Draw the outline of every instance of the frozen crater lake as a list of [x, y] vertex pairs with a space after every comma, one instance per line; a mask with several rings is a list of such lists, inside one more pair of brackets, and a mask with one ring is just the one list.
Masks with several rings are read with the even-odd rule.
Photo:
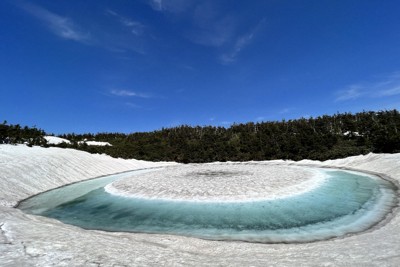
[[19, 208], [28, 213], [50, 217], [82, 228], [110, 231], [174, 234], [214, 240], [236, 240], [252, 242], [273, 243], [309, 242], [344, 236], [365, 231], [379, 224], [397, 204], [397, 187], [390, 182], [370, 174], [334, 169], [316, 168], [283, 164], [241, 163], [214, 163], [212, 164], [193, 164], [135, 171], [103, 177], [66, 186], [32, 197], [20, 203]]

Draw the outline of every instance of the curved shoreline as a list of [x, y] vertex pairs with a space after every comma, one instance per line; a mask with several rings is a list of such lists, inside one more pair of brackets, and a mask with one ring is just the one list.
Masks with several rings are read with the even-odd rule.
[[24, 199], [18, 200], [14, 206], [12, 207], [15, 208], [19, 208], [22, 202], [26, 201], [39, 195], [50, 192], [54, 190], [60, 189], [67, 186], [78, 184], [82, 182], [86, 182], [93, 181], [97, 179], [105, 178], [106, 177], [124, 174], [132, 172], [150, 170], [157, 169], [161, 169], [164, 167], [149, 167], [147, 168], [142, 168], [124, 171], [111, 174], [109, 174], [101, 175], [96, 177], [90, 178], [80, 181], [76, 181], [62, 185], [49, 189], [45, 190], [45, 191], [34, 194]]
[[[349, 213], [345, 215], [341, 215], [335, 219], [331, 219], [328, 221], [321, 221], [321, 223], [315, 224], [306, 224], [302, 226], [297, 226], [299, 231], [294, 232], [287, 228], [283, 228], [275, 232], [275, 230], [266, 228], [265, 230], [254, 230], [251, 228], [241, 230], [239, 234], [234, 231], [221, 231], [221, 233], [216, 236], [212, 234], [210, 235], [206, 233], [210, 230], [205, 229], [204, 233], [198, 231], [199, 229], [193, 227], [193, 234], [190, 230], [189, 232], [178, 230], [175, 232], [174, 228], [162, 230], [160, 232], [151, 230], [151, 228], [139, 228], [143, 230], [137, 230], [126, 228], [119, 228], [120, 222], [116, 221], [115, 226], [111, 226], [111, 224], [102, 225], [102, 224], [90, 226], [85, 224], [81, 225], [79, 220], [74, 223], [69, 218], [73, 215], [67, 215], [64, 217], [55, 217], [62, 221], [66, 219], [68, 223], [83, 227], [85, 229], [97, 229], [108, 232], [128, 232], [155, 233], [173, 234], [178, 235], [189, 236], [197, 238], [202, 238], [208, 240], [227, 240], [225, 241], [234, 240], [243, 242], [254, 242], [274, 244], [285, 243], [287, 244], [292, 243], [306, 243], [327, 240], [331, 240], [344, 237], [348, 237], [353, 235], [358, 234], [375, 229], [377, 225], [382, 226], [382, 221], [387, 222], [396, 207], [398, 203], [398, 188], [396, 187], [394, 192], [390, 189], [391, 193], [385, 193], [387, 189], [391, 188], [393, 184], [391, 182], [389, 188], [381, 184], [381, 182], [377, 181], [381, 185], [380, 190], [385, 190], [378, 194], [382, 194], [377, 202], [373, 201], [374, 198], [369, 197], [369, 200], [363, 204], [361, 209], [358, 209], [356, 213]], [[262, 199], [246, 199], [244, 200], [236, 200], [235, 202], [243, 204], [247, 202], [254, 202], [254, 206], [252, 203], [252, 208], [262, 207], [270, 205], [268, 200]], [[367, 179], [387, 181], [374, 175], [356, 171], [345, 171], [358, 176], [356, 179], [364, 179], [363, 177], [369, 177]], [[191, 202], [196, 202], [204, 204], [212, 204], [212, 202], [218, 204], [228, 204], [234, 202], [228, 201], [222, 201], [220, 199], [216, 201], [212, 200], [205, 201], [189, 200], [191, 201], [182, 200], [187, 205]], [[116, 210], [110, 210], [104, 214], [103, 220], [108, 220], [106, 214], [113, 214], [112, 217], [117, 216], [118, 212], [124, 214], [123, 218], [128, 216], [129, 211], [123, 209], [122, 205], [116, 214]], [[135, 198], [135, 211], [140, 209], [142, 201], [145, 201], [147, 209], [154, 209], [147, 205], [151, 203], [146, 201], [151, 199], [145, 198]], [[217, 214], [219, 214], [225, 218], [230, 218], [230, 213], [225, 213], [227, 210], [236, 209], [236, 207], [232, 207], [228, 205], [225, 205], [223, 209], [218, 211]], [[97, 199], [95, 206], [89, 206], [84, 210], [88, 210], [88, 208], [97, 209], [96, 207], [100, 205], [105, 207], [109, 201], [101, 202]], [[158, 207], [158, 202], [168, 201], [165, 199], [156, 198], [155, 206], [152, 207]], [[174, 206], [174, 210], [179, 214], [180, 206]], [[294, 221], [298, 222], [304, 220], [296, 216]], [[311, 205], [317, 210], [322, 209], [317, 205]], [[48, 210], [50, 208], [45, 204], [43, 205], [44, 210]], [[227, 236], [224, 238], [218, 236], [223, 233]], [[269, 220], [263, 217], [262, 221], [268, 222]], [[209, 206], [207, 209], [214, 210], [213, 206]], [[102, 199], [107, 199], [107, 196], [102, 195]], [[302, 204], [297, 209], [304, 209]], [[30, 211], [30, 205], [28, 201], [28, 210]], [[164, 206], [164, 209], [171, 209], [167, 206]], [[139, 173], [136, 176], [133, 172], [133, 176], [138, 177]], [[314, 188], [306, 192], [312, 192]], [[60, 194], [64, 195], [64, 192], [59, 192]], [[173, 202], [181, 200], [174, 199]], [[319, 170], [315, 173], [322, 173]], [[254, 215], [250, 213], [249, 216], [251, 217]], [[326, 189], [332, 185], [327, 185]], [[295, 196], [300, 193], [295, 192]], [[25, 205], [22, 209], [27, 209]], [[181, 214], [179, 218], [184, 218]], [[156, 211], [161, 213], [165, 211]], [[275, 211], [271, 210], [273, 215]], [[286, 206], [287, 207], [292, 207], [292, 205]], [[296, 214], [293, 210], [291, 213]], [[124, 178], [116, 178], [120, 180]], [[321, 186], [325, 186], [324, 182]], [[319, 210], [324, 214], [323, 210]], [[41, 213], [33, 213], [37, 215]], [[81, 217], [77, 213], [76, 216]], [[294, 195], [290, 195], [287, 197], [294, 196]], [[91, 191], [95, 189], [88, 189]], [[359, 201], [355, 199], [352, 201]], [[334, 177], [330, 178], [334, 180]], [[320, 190], [326, 190], [325, 188]], [[275, 203], [274, 206], [279, 203]], [[199, 213], [203, 215], [203, 212]], [[49, 214], [45, 215], [49, 217]], [[83, 220], [87, 222], [87, 219]], [[326, 183], [328, 182], [325, 178]], [[365, 208], [366, 212], [363, 211]], [[169, 203], [171, 205], [175, 204]], [[289, 223], [290, 220], [286, 222]], [[233, 221], [231, 223], [235, 224]], [[241, 222], [242, 225], [244, 222]], [[297, 200], [295, 200], [296, 204]], [[163, 205], [168, 203], [164, 203]]]

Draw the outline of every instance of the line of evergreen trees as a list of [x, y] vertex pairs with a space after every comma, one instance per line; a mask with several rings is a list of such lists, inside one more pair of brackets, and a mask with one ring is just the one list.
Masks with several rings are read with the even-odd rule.
[[[196, 127], [184, 125], [172, 128], [164, 128], [158, 131], [127, 134], [120, 133], [76, 134], [64, 134], [59, 136], [72, 141], [70, 145], [64, 143], [58, 146], [74, 148], [94, 153], [105, 153], [114, 157], [129, 158], [156, 161], [174, 161], [186, 163], [192, 162], [237, 161], [282, 159], [300, 160], [305, 159], [325, 160], [375, 152], [376, 153], [395, 153], [400, 152], [400, 113], [396, 110], [375, 112], [367, 111], [354, 114], [348, 113], [336, 114], [332, 116], [326, 115], [314, 118], [255, 123], [235, 124], [228, 128], [212, 126]], [[109, 142], [113, 146], [90, 146], [80, 143], [83, 139]], [[16, 126], [8, 126], [15, 130]], [[0, 139], [2, 134], [0, 127]]]
[[[255, 123], [235, 124], [228, 128], [209, 126], [202, 127], [198, 126], [194, 127], [185, 125], [150, 132], [126, 134], [116, 133], [82, 134], [83, 135], [67, 134], [60, 136], [75, 142], [74, 147], [93, 153], [105, 153], [115, 157], [132, 158], [155, 161], [175, 161], [187, 163], [191, 162], [236, 161], [283, 159], [299, 160], [304, 159], [324, 160], [344, 157], [372, 152], [379, 153], [393, 153], [400, 152], [400, 113], [396, 110], [388, 111], [333, 114], [333, 116], [322, 116], [315, 118]], [[89, 140], [104, 141], [111, 143], [112, 147], [77, 146], [76, 142], [85, 139]]]
[[30, 146], [34, 145], [38, 145], [42, 146], [46, 144], [46, 140], [42, 137], [46, 134], [43, 130], [36, 128], [36, 126], [30, 127], [26, 126], [22, 127], [21, 125], [17, 124], [15, 125], [7, 124], [7, 121], [4, 121], [0, 126], [0, 144], [22, 144], [24, 143]]

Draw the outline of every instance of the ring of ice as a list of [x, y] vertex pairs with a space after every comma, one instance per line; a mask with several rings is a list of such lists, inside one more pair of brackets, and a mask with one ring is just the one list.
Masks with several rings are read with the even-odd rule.
[[154, 170], [138, 171], [111, 176], [68, 186], [36, 196], [21, 203], [20, 208], [28, 212], [55, 218], [67, 223], [90, 229], [136, 232], [176, 234], [218, 240], [238, 240], [254, 242], [305, 242], [326, 239], [364, 231], [380, 223], [397, 203], [396, 187], [392, 183], [372, 175], [348, 171], [292, 166], [280, 164], [232, 163], [181, 165]]

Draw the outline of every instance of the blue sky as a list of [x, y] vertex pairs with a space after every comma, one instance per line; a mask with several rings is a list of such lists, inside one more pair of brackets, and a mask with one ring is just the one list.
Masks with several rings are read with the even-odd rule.
[[94, 1], [44, 0], [28, 1], [6, 0], [0, 2], [0, 120], [38, 127], [55, 134], [70, 132], [124, 132], [149, 131], [183, 124], [228, 126], [232, 123], [288, 119], [346, 112], [400, 108], [400, 1], [304, 0], [262, 0], [258, 1], [220, 0], [98, 0]]

